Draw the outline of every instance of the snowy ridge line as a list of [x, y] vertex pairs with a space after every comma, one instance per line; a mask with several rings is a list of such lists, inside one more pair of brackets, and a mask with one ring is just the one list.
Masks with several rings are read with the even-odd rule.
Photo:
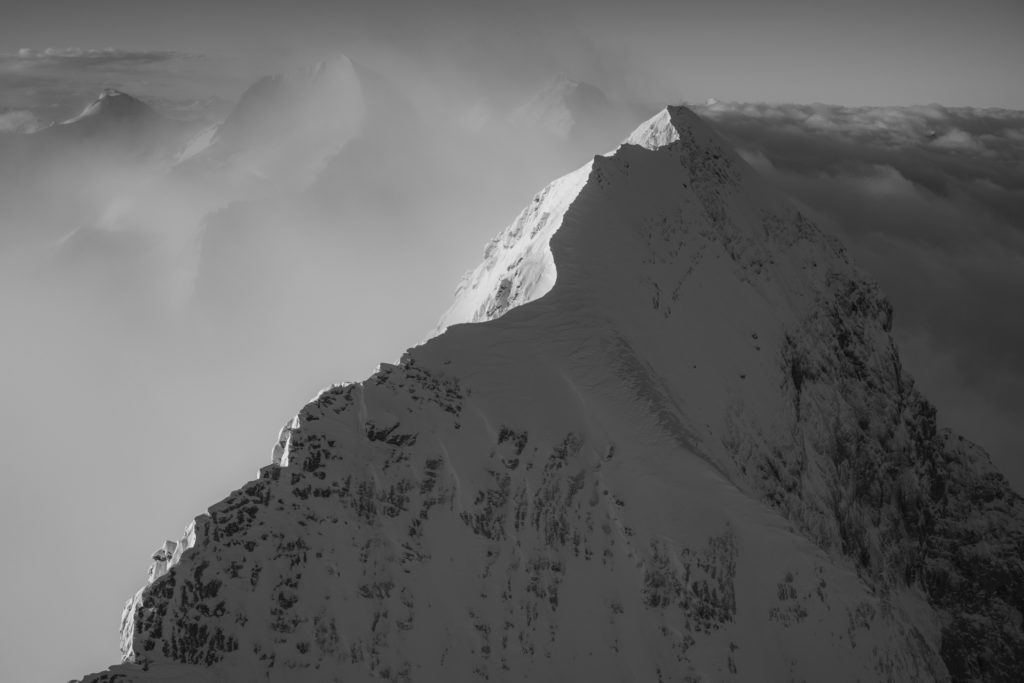
[[588, 164], [546, 186], [517, 217], [512, 224], [489, 242], [484, 252], [482, 263], [463, 278], [456, 290], [454, 301], [429, 337], [437, 336], [453, 324], [491, 320], [511, 309], [542, 297], [555, 285], [556, 265], [550, 251], [549, 241], [559, 228], [565, 213], [588, 179], [592, 163]]
[[[557, 264], [551, 254], [550, 242], [561, 226], [564, 216], [589, 180], [594, 162], [592, 161], [556, 180], [537, 193], [511, 224], [489, 242], [484, 252], [481, 264], [464, 276], [456, 289], [454, 300], [428, 338], [440, 335], [449, 325], [490, 320], [500, 316], [509, 310], [540, 298], [550, 291], [557, 279]], [[624, 141], [622, 145], [637, 145], [652, 152], [680, 140], [677, 127], [686, 116], [697, 118], [695, 114], [682, 107], [668, 107], [644, 123]], [[611, 157], [618, 153], [621, 146], [602, 156]]]
[[123, 639], [127, 663], [86, 679], [89, 683], [162, 680], [281, 681], [389, 680], [610, 681], [629, 680], [1011, 680], [1024, 674], [1024, 634], [1018, 626], [1024, 592], [1024, 505], [975, 446], [936, 429], [934, 411], [903, 371], [891, 334], [892, 307], [849, 263], [841, 247], [770, 190], [700, 119], [683, 108], [669, 108], [642, 125], [621, 147], [549, 186], [491, 245], [440, 324], [447, 330], [361, 382], [325, 389], [282, 429], [270, 466], [196, 520], [193, 536], [158, 553], [162, 571], [133, 601]]

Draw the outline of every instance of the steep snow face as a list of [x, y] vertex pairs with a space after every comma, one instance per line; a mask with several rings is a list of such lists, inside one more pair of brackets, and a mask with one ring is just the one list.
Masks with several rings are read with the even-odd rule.
[[764, 187], [757, 175], [690, 111], [672, 107], [642, 125], [621, 148], [548, 187], [492, 245], [442, 321], [445, 331], [363, 382], [327, 388], [288, 422], [259, 476], [198, 517], [184, 540], [158, 549], [150, 583], [128, 603], [123, 624], [125, 663], [88, 681], [211, 680], [229, 681], [434, 680], [1015, 680], [1022, 675], [1023, 505], [976, 447], [935, 429], [934, 412], [912, 386], [889, 335], [892, 307], [848, 262], [841, 246]]
[[[576, 201], [581, 190], [590, 179], [595, 164], [603, 164], [605, 158], [629, 153], [621, 148], [557, 180], [538, 193], [510, 226], [492, 240], [486, 247], [481, 264], [462, 279], [455, 293], [455, 301], [443, 316], [432, 336], [457, 323], [478, 322], [498, 317], [510, 309], [530, 302], [548, 293], [556, 279], [556, 266], [550, 250], [551, 239], [561, 226], [568, 209]], [[679, 141], [680, 135], [677, 126], [681, 124], [689, 137], [688, 144], [691, 148], [706, 149], [713, 145], [718, 158], [729, 155], [729, 173], [738, 177], [745, 167], [716, 142], [712, 132], [688, 109], [663, 111], [640, 126], [623, 144], [653, 151]], [[751, 190], [759, 196], [761, 190], [754, 186]], [[703, 218], [699, 214], [690, 218], [698, 221]]]
[[465, 276], [456, 291], [455, 300], [431, 336], [441, 333], [450, 325], [467, 322], [478, 322], [496, 318], [512, 308], [526, 304], [546, 294], [555, 284], [556, 268], [549, 246], [552, 237], [561, 225], [566, 212], [589, 177], [592, 166], [587, 165], [557, 180], [535, 196], [528, 207], [521, 212], [513, 223], [487, 245], [480, 265]]

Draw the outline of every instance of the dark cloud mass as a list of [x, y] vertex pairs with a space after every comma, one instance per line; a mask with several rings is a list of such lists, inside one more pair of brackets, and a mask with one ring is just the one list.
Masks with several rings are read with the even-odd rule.
[[1016, 424], [1024, 412], [1024, 221], [1024, 112], [1008, 110], [928, 107], [860, 108], [819, 105], [733, 104], [712, 101], [696, 107], [763, 172], [845, 238], [857, 263], [877, 278], [896, 306], [895, 330], [908, 366], [927, 396], [937, 404], [941, 420], [987, 448], [1018, 490], [1024, 490], [1024, 439]]

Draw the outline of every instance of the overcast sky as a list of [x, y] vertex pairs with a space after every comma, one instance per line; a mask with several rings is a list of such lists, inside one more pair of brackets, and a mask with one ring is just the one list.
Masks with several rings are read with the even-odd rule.
[[[268, 271], [285, 272], [277, 256], [285, 250], [293, 268], [329, 294], [329, 306], [296, 297], [305, 279], [243, 305], [215, 309], [214, 319], [138, 312], [119, 279], [98, 303], [95, 289], [36, 291], [0, 287], [0, 309], [8, 332], [0, 338], [0, 432], [7, 434], [8, 471], [0, 481], [0, 531], [8, 542], [0, 577], [6, 607], [0, 614], [0, 680], [30, 683], [79, 676], [116, 661], [118, 616], [124, 599], [144, 582], [150, 551], [267, 462], [277, 430], [318, 388], [337, 380], [357, 380], [419, 340], [446, 307], [460, 274], [475, 264], [487, 239], [499, 231], [546, 181], [586, 160], [573, 151], [541, 159], [504, 140], [452, 152], [459, 117], [514, 107], [556, 73], [597, 84], [613, 99], [655, 108], [674, 102], [726, 101], [850, 105], [818, 108], [721, 106], [704, 109], [758, 167], [847, 239], [857, 260], [895, 299], [897, 332], [924, 390], [939, 404], [941, 417], [985, 446], [1024, 483], [1017, 419], [1024, 408], [1024, 336], [1019, 292], [1024, 292], [1024, 178], [1020, 167], [1024, 125], [1020, 115], [982, 113], [979, 108], [1024, 109], [1024, 4], [1018, 0], [868, 0], [863, 2], [730, 0], [655, 2], [473, 2], [462, 0], [404, 3], [108, 0], [6, 1], [0, 23], [0, 133], [36, 117], [43, 123], [73, 116], [105, 86], [126, 89], [179, 120], [217, 120], [258, 76], [291, 70], [340, 50], [387, 76], [425, 116], [450, 115], [456, 128], [434, 128], [422, 155], [443, 164], [434, 175], [449, 185], [419, 187], [417, 223], [363, 242], [344, 234], [337, 254], [272, 235], [261, 247]], [[0, 230], [0, 284], [26, 283], [2, 271], [21, 260]], [[59, 187], [77, 192], [97, 179], [70, 172]], [[27, 196], [42, 205], [68, 196], [49, 188]], [[588, 154], [604, 151], [630, 130], [612, 130]], [[848, 107], [930, 104], [940, 108], [855, 110]], [[0, 228], [14, 201], [0, 186]], [[151, 253], [134, 241], [119, 254]], [[149, 272], [147, 262], [117, 278]]]
[[365, 59], [404, 60], [433, 67], [448, 66], [503, 81], [534, 78], [541, 73], [560, 69], [612, 91], [659, 101], [716, 98], [740, 101], [813, 102], [866, 105], [929, 104], [1024, 108], [1024, 82], [1019, 71], [1024, 59], [1024, 4], [1016, 0], [864, 0], [858, 3], [833, 0], [688, 0], [625, 3], [582, 0], [555, 3], [527, 0], [500, 3], [445, 0], [434, 2], [368, 2], [233, 0], [163, 2], [115, 0], [35, 2], [10, 0], [4, 6], [0, 45], [10, 48], [117, 48], [133, 52], [170, 51], [228, 58], [232, 72], [251, 76], [290, 60], [303, 61], [326, 45], [341, 46]]

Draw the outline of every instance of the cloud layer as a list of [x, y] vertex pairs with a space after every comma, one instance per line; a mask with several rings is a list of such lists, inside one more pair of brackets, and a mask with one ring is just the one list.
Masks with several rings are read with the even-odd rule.
[[58, 65], [69, 68], [87, 68], [91, 67], [108, 68], [124, 65], [164, 62], [179, 58], [179, 53], [167, 51], [130, 51], [112, 48], [103, 49], [72, 47], [51, 47], [39, 49], [22, 48], [12, 55], [4, 55], [3, 60], [10, 63]]

